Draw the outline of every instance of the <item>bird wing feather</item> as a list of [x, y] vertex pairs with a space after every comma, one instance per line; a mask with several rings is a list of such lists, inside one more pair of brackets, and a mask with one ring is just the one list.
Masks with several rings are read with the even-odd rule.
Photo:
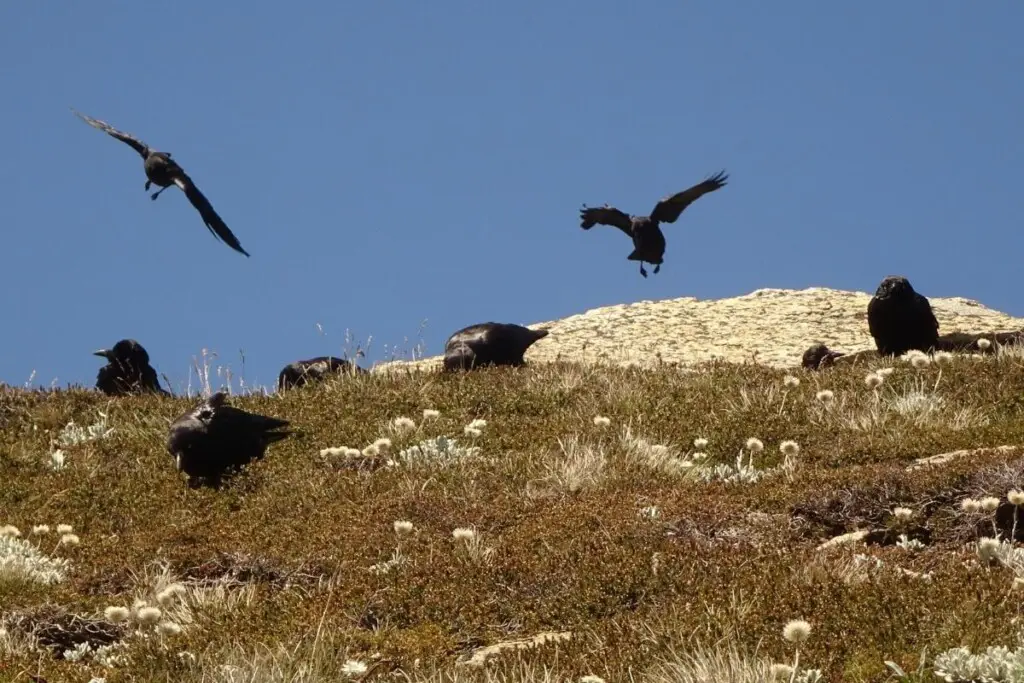
[[616, 208], [606, 205], [599, 207], [583, 207], [580, 212], [581, 226], [583, 229], [588, 230], [596, 224], [606, 225], [618, 228], [632, 238], [632, 222], [629, 215]]
[[235, 250], [247, 256], [250, 256], [242, 247], [238, 239], [231, 231], [223, 220], [217, 213], [210, 202], [192, 181], [188, 175], [181, 171], [175, 179], [175, 183], [184, 193], [192, 205], [200, 214], [206, 226], [214, 236]]
[[676, 221], [686, 207], [705, 194], [719, 189], [726, 184], [728, 176], [724, 171], [720, 172], [689, 188], [673, 195], [668, 196], [659, 201], [652, 212], [650, 217], [659, 222], [672, 223]]
[[134, 149], [145, 159], [149, 152], [149, 147], [139, 139], [129, 134], [115, 128], [106, 122], [90, 117], [72, 109], [73, 113], [90, 125], [129, 145]]

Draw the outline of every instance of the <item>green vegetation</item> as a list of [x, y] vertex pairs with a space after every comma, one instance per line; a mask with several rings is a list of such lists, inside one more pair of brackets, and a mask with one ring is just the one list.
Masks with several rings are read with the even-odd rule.
[[[0, 389], [0, 526], [13, 525], [0, 540], [0, 680], [27, 680], [26, 672], [54, 681], [286, 681], [302, 683], [367, 679], [466, 680], [746, 681], [769, 680], [772, 663], [793, 665], [796, 645], [782, 637], [787, 622], [805, 619], [812, 629], [799, 651], [799, 672], [817, 668], [828, 681], [885, 681], [901, 666], [907, 680], [932, 680], [935, 656], [954, 647], [1017, 646], [1024, 562], [1009, 543], [977, 541], [996, 532], [1008, 539], [1016, 510], [1006, 496], [1023, 483], [1024, 366], [1018, 353], [982, 357], [941, 355], [931, 362], [899, 360], [813, 373], [721, 364], [696, 368], [609, 368], [554, 364], [450, 376], [428, 373], [354, 375], [279, 395], [234, 396], [233, 405], [288, 419], [302, 433], [278, 444], [221, 492], [187, 488], [164, 447], [167, 424], [199, 399], [138, 397], [110, 400], [93, 391]], [[483, 667], [463, 662], [484, 646], [546, 634], [547, 642], [492, 655]], [[982, 449], [939, 464], [911, 469], [915, 459], [961, 449]], [[830, 538], [857, 530], [874, 530], [866, 538], [819, 549]], [[870, 381], [867, 373], [887, 365], [895, 370]], [[80, 642], [116, 646], [89, 652]]]

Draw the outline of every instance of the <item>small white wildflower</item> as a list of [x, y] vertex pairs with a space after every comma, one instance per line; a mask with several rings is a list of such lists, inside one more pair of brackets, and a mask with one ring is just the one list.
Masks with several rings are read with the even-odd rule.
[[997, 510], [1000, 503], [999, 498], [992, 496], [982, 498], [979, 502], [982, 510], [986, 512], [993, 512]]
[[470, 528], [455, 528], [452, 533], [453, 537], [457, 540], [463, 540], [468, 541], [473, 539], [475, 535], [475, 531]]
[[162, 606], [167, 607], [179, 593], [184, 593], [185, 589], [181, 584], [174, 583], [168, 586], [158, 593], [156, 597], [158, 603]]
[[606, 683], [604, 679], [599, 676], [591, 674], [588, 674], [580, 677], [580, 683]]
[[350, 447], [346, 447], [342, 449], [342, 456], [349, 458], [358, 458], [363, 455], [361, 450], [357, 448]]
[[361, 455], [370, 458], [376, 457], [380, 455], [380, 451], [379, 447], [375, 444], [370, 444], [361, 451]]
[[423, 420], [438, 418], [440, 415], [440, 411], [433, 409], [423, 409]]
[[464, 429], [464, 433], [472, 438], [476, 438], [482, 436], [482, 430], [467, 425]]
[[130, 612], [127, 608], [120, 606], [109, 606], [105, 608], [104, 613], [106, 620], [112, 623], [120, 623], [126, 621], [130, 618]]
[[71, 533], [73, 529], [72, 525], [66, 524], [58, 524], [56, 527], [56, 533], [60, 534], [64, 534]]
[[977, 551], [980, 558], [987, 563], [997, 558], [1001, 543], [997, 538], [986, 537], [980, 539], [977, 544]]
[[412, 532], [413, 528], [413, 523], [409, 521], [401, 520], [397, 520], [393, 522], [393, 527], [396, 533], [401, 534], [407, 534]]
[[76, 546], [80, 544], [80, 538], [75, 534], [71, 533], [67, 533], [62, 535], [60, 542], [61, 545], [67, 545]]
[[823, 403], [828, 404], [832, 402], [834, 398], [834, 392], [830, 390], [826, 389], [817, 391], [816, 398]]
[[874, 372], [883, 378], [886, 378], [894, 372], [895, 368], [893, 367], [885, 367], [883, 368], [879, 368]]
[[758, 453], [764, 450], [764, 445], [762, 441], [756, 438], [752, 437], [747, 440], [745, 445], [747, 450], [753, 453]]
[[783, 383], [785, 387], [789, 388], [793, 388], [799, 385], [801, 381], [797, 377], [790, 375], [786, 375], [783, 379]]
[[607, 427], [611, 424], [611, 420], [607, 417], [598, 415], [593, 418], [593, 422], [595, 426], [602, 427]]
[[877, 389], [884, 382], [884, 378], [876, 372], [873, 372], [868, 374], [865, 378], [865, 383], [869, 389]]
[[799, 444], [792, 440], [788, 440], [781, 442], [779, 447], [781, 452], [786, 456], [791, 457], [795, 457], [799, 452]]
[[1007, 498], [1010, 503], [1016, 506], [1024, 505], [1024, 492], [1017, 490], [1012, 490], [1007, 493]]
[[392, 422], [392, 426], [396, 431], [401, 432], [410, 431], [415, 429], [416, 425], [414, 421], [407, 417], [402, 416], [395, 418]]
[[137, 610], [136, 618], [141, 624], [148, 625], [153, 625], [160, 621], [162, 614], [161, 610], [157, 607], [147, 606]]
[[696, 452], [690, 457], [694, 461], [703, 461], [708, 457], [707, 453], [701, 452]]
[[377, 439], [373, 444], [377, 449], [379, 453], [387, 453], [391, 449], [392, 445], [391, 439], [384, 437]]
[[365, 673], [368, 668], [366, 664], [360, 661], [349, 659], [341, 666], [341, 673], [346, 676], [354, 677]]
[[961, 503], [961, 507], [964, 512], [971, 513], [976, 513], [981, 509], [981, 505], [979, 501], [975, 499], [971, 498], [964, 498]]
[[771, 680], [789, 680], [792, 676], [794, 670], [791, 665], [780, 663], [775, 663], [771, 665], [770, 674]]
[[481, 430], [486, 427], [488, 423], [485, 419], [479, 419], [479, 418], [471, 421], [468, 426], [477, 429]]
[[919, 369], [926, 367], [930, 364], [931, 360], [928, 356], [922, 353], [918, 353], [920, 354], [915, 354], [911, 357], [910, 362], [914, 368]]
[[7, 525], [0, 527], [0, 537], [8, 536], [11, 537], [16, 538], [21, 536], [21, 532], [16, 526], [12, 525]]
[[32, 533], [35, 535], [39, 535], [46, 534], [50, 532], [50, 528], [48, 525], [43, 524], [39, 525], [32, 526]]
[[157, 629], [161, 634], [170, 636], [179, 634], [182, 630], [181, 626], [174, 622], [168, 621], [164, 621], [157, 624]]
[[893, 509], [893, 515], [897, 520], [902, 521], [906, 521], [910, 520], [913, 516], [913, 510], [903, 507], [897, 507]]
[[792, 620], [786, 624], [783, 630], [783, 636], [787, 641], [798, 644], [805, 642], [809, 637], [811, 630], [811, 626], [806, 620]]
[[987, 339], [982, 338], [977, 341], [977, 347], [981, 350], [988, 350], [991, 346], [991, 341]]
[[344, 447], [328, 447], [320, 450], [320, 457], [335, 456], [339, 456], [344, 454], [348, 449]]
[[51, 462], [51, 466], [53, 470], [60, 470], [64, 468], [66, 463], [66, 457], [64, 451], [59, 449], [50, 454]]
[[948, 363], [954, 360], [953, 354], [947, 351], [939, 351], [934, 354], [934, 360], [938, 363]]
[[702, 437], [697, 437], [699, 438], [694, 439], [693, 444], [694, 448], [699, 451], [703, 451], [707, 447], [709, 443], [707, 439]]

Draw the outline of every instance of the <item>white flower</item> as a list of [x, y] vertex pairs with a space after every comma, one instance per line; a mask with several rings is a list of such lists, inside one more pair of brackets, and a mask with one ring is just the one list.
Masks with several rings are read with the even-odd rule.
[[983, 339], [978, 339], [977, 343], [977, 347], [981, 350], [986, 350], [991, 347], [991, 341], [987, 339], [981, 338]]
[[981, 505], [979, 501], [975, 499], [971, 498], [964, 498], [961, 503], [961, 507], [964, 512], [971, 513], [976, 513], [981, 509]]
[[484, 419], [474, 419], [469, 423], [468, 427], [480, 430], [487, 426], [488, 422]]
[[153, 625], [160, 621], [162, 614], [161, 610], [157, 607], [147, 606], [137, 610], [136, 615], [136, 619], [141, 623], [145, 625]]
[[78, 536], [72, 533], [63, 534], [60, 540], [60, 544], [65, 545], [77, 546], [81, 542]]
[[182, 630], [181, 626], [174, 622], [164, 621], [157, 624], [157, 629], [161, 634], [170, 636], [179, 634]]
[[783, 636], [787, 641], [798, 644], [805, 642], [809, 637], [811, 630], [811, 626], [806, 620], [792, 620], [786, 624], [783, 630]]
[[884, 382], [884, 378], [877, 373], [873, 372], [868, 374], [865, 378], [865, 384], [871, 389], [877, 389]]
[[464, 428], [464, 433], [472, 438], [476, 438], [482, 436], [482, 431], [469, 425]]
[[896, 507], [893, 511], [893, 515], [897, 520], [902, 521], [906, 521], [910, 520], [913, 516], [913, 510], [903, 507]]
[[782, 442], [779, 447], [781, 452], [786, 456], [791, 457], [795, 457], [799, 452], [799, 446], [797, 442], [790, 440]]
[[875, 371], [880, 377], [886, 378], [894, 372], [895, 368], [893, 367], [883, 367], [885, 368], [880, 368]]
[[999, 508], [1000, 501], [997, 497], [991, 496], [981, 498], [980, 503], [981, 509], [987, 512], [993, 512]]
[[423, 420], [438, 418], [440, 415], [440, 411], [433, 409], [423, 409]]
[[936, 362], [941, 363], [946, 363], [950, 362], [954, 360], [953, 354], [947, 351], [939, 351], [934, 354], [934, 358]]
[[930, 364], [931, 360], [928, 356], [918, 351], [917, 353], [909, 354], [909, 359], [912, 366], [917, 369], [923, 368]]
[[783, 383], [785, 387], [789, 388], [793, 388], [799, 385], [801, 381], [797, 377], [790, 375], [786, 375], [783, 379]]
[[43, 524], [41, 525], [36, 525], [32, 527], [32, 533], [36, 535], [46, 534], [50, 532], [50, 526]]
[[1007, 498], [1010, 503], [1016, 506], [1024, 505], [1024, 492], [1017, 490], [1012, 490], [1007, 494]]
[[407, 534], [412, 532], [413, 528], [413, 523], [409, 521], [400, 520], [396, 520], [393, 524], [394, 529], [396, 533], [401, 534]]
[[56, 533], [60, 534], [64, 534], [71, 533], [73, 529], [72, 525], [66, 524], [58, 524], [56, 527]]
[[606, 427], [610, 425], [612, 421], [607, 417], [598, 415], [593, 418], [593, 422], [595, 426], [602, 427]]
[[794, 671], [793, 667], [791, 665], [780, 663], [775, 663], [771, 665], [770, 674], [771, 680], [789, 680]]
[[455, 528], [452, 533], [453, 537], [457, 540], [463, 540], [468, 541], [473, 539], [475, 535], [475, 531], [470, 528]]
[[753, 453], [758, 453], [763, 451], [764, 447], [763, 442], [757, 438], [751, 437], [746, 442], [746, 446], [747, 450]]
[[120, 606], [109, 606], [105, 608], [104, 613], [106, 620], [112, 623], [120, 623], [128, 620], [130, 616], [130, 612], [127, 608]]
[[345, 662], [341, 668], [342, 675], [352, 677], [360, 675], [366, 672], [368, 668], [366, 664], [360, 661], [350, 659]]
[[826, 389], [817, 391], [816, 398], [823, 403], [828, 404], [832, 402], [834, 398], [834, 392], [830, 390]]
[[414, 421], [407, 417], [402, 416], [394, 418], [391, 424], [394, 430], [401, 433], [402, 432], [410, 431], [415, 429], [416, 425]]
[[21, 536], [21, 532], [16, 526], [10, 525], [7, 525], [0, 527], [0, 537], [8, 536], [11, 537], [16, 538]]
[[579, 683], [606, 683], [604, 679], [596, 675], [589, 674], [580, 677]]
[[693, 444], [694, 448], [699, 451], [703, 451], [707, 446], [708, 442], [707, 438], [699, 437], [693, 440]]
[[64, 451], [59, 449], [50, 454], [52, 469], [57, 470], [64, 469], [66, 458]]

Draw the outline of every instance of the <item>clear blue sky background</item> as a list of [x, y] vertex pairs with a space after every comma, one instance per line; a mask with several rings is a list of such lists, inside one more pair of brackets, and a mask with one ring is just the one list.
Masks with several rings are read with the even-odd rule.
[[[761, 288], [822, 286], [872, 291], [886, 274], [903, 273], [926, 296], [967, 296], [1016, 315], [1024, 315], [1018, 276], [1024, 255], [1021, 116], [1024, 111], [1024, 4], [1018, 1], [784, 2], [448, 2], [146, 3], [121, 1], [94, 3], [7, 2], [0, 5], [0, 215], [4, 278], [0, 381], [92, 384], [101, 361], [89, 352], [129, 336], [142, 342], [175, 391], [183, 390], [192, 358], [205, 346], [238, 373], [243, 349], [247, 383], [270, 384], [286, 361], [342, 351], [346, 329], [363, 343], [372, 335], [369, 361], [415, 342], [421, 322], [428, 353], [439, 353], [449, 332], [486, 319], [529, 324], [615, 303], [686, 296], [717, 299]], [[607, 202], [637, 214], [722, 167], [731, 174], [729, 186], [691, 206], [669, 233], [665, 266], [645, 281], [626, 257], [632, 246], [615, 228], [579, 229], [578, 208]], [[213, 239], [180, 191], [170, 190], [151, 203], [137, 153], [72, 116], [72, 106], [174, 153], [253, 256], [249, 260]]]

